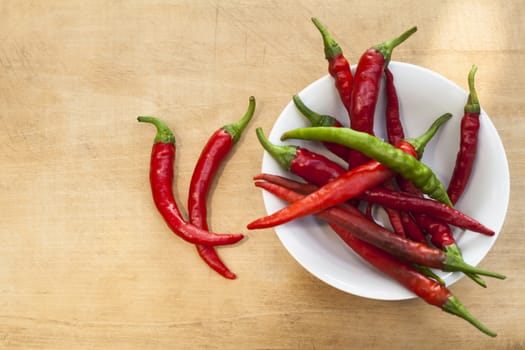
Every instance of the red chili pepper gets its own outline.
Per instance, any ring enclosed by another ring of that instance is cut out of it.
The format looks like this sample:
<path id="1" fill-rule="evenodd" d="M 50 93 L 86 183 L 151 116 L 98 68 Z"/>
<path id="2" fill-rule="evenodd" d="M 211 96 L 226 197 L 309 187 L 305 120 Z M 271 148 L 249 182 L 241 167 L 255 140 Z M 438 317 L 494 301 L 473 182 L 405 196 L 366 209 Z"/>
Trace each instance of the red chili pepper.
<path id="1" fill-rule="evenodd" d="M 389 143 L 394 144 L 394 145 L 405 138 L 403 127 L 400 119 L 399 108 L 399 102 L 394 82 L 394 77 L 392 73 L 388 67 L 385 68 L 385 73 L 386 107 L 386 111 L 385 115 L 387 136 Z"/>
<path id="2" fill-rule="evenodd" d="M 385 207 L 393 208 L 414 213 L 424 214 L 461 228 L 470 230 L 484 234 L 489 236 L 494 235 L 494 231 L 485 226 L 474 219 L 452 207 L 446 205 L 440 202 L 404 192 L 399 192 L 388 189 L 384 187 L 377 187 L 360 195 L 360 199 L 381 205 Z"/>
<path id="3" fill-rule="evenodd" d="M 183 239 L 194 244 L 217 245 L 224 245 L 236 243 L 244 237 L 242 234 L 217 234 L 199 228 L 185 221 L 180 212 L 174 197 L 172 188 L 173 184 L 173 168 L 175 156 L 175 139 L 169 127 L 162 121 L 156 118 L 141 116 L 137 121 L 151 123 L 156 127 L 157 132 L 152 149 L 150 165 L 150 182 L 155 205 L 167 224 L 173 232 Z"/>
<path id="4" fill-rule="evenodd" d="M 317 18 L 312 18 L 312 21 L 322 35 L 324 47 L 325 57 L 328 62 L 328 70 L 330 74 L 334 79 L 336 88 L 340 96 L 342 102 L 349 114 L 350 112 L 350 103 L 353 81 L 353 77 L 348 60 L 345 57 L 339 44 L 335 41 L 326 28 Z"/>
<path id="5" fill-rule="evenodd" d="M 368 133 L 374 135 L 373 127 L 375 110 L 379 93 L 381 77 L 391 58 L 392 52 L 394 48 L 402 43 L 417 31 L 417 27 L 413 27 L 398 37 L 377 45 L 364 52 L 358 63 L 354 77 L 354 82 L 351 97 L 350 125 L 352 129 Z M 354 150 L 350 152 L 348 163 L 350 169 L 367 161 L 368 157 Z"/>
<path id="6" fill-rule="evenodd" d="M 471 174 L 477 151 L 478 133 L 480 126 L 480 122 L 479 117 L 481 109 L 475 88 L 474 79 L 477 68 L 474 64 L 471 69 L 468 78 L 469 89 L 470 91 L 467 102 L 464 108 L 464 114 L 461 121 L 460 142 L 460 147 L 457 156 L 455 166 L 447 191 L 451 201 L 455 204 L 462 194 L 466 187 Z"/>
<path id="7" fill-rule="evenodd" d="M 383 206 L 386 212 L 393 230 L 397 234 L 403 237 L 407 237 L 403 223 L 401 213 L 397 208 L 394 208 Z M 381 186 L 390 189 L 394 189 L 393 183 L 393 179 L 387 181 Z M 379 185 L 378 188 L 382 188 Z"/>
<path id="8" fill-rule="evenodd" d="M 366 261 L 379 270 L 395 280 L 431 305 L 437 306 L 445 311 L 464 319 L 484 333 L 491 336 L 497 335 L 472 316 L 452 293 L 443 285 L 427 277 L 419 272 L 406 262 L 389 254 L 382 250 L 358 238 L 352 231 L 335 224 L 330 224 L 331 228 L 335 231 L 338 236 Z M 262 182 L 257 182 L 256 185 L 267 190 L 283 200 L 293 202 L 301 199 L 302 195 L 286 188 L 272 183 Z M 335 209 L 348 210 L 346 213 L 352 216 L 351 210 L 347 207 L 331 208 L 317 215 L 323 219 L 329 217 Z"/>
<path id="9" fill-rule="evenodd" d="M 219 168 L 229 154 L 232 149 L 234 144 L 238 141 L 245 128 L 253 116 L 255 108 L 255 98 L 251 96 L 248 109 L 243 117 L 235 123 L 227 125 L 217 130 L 213 133 L 204 147 L 195 166 L 189 186 L 188 205 L 189 216 L 190 222 L 201 229 L 208 230 L 207 215 L 207 199 L 210 187 L 214 179 Z M 236 275 L 223 263 L 214 247 L 209 245 L 196 245 L 197 250 L 202 259 L 213 269 L 224 277 L 230 279 L 235 279 Z"/>
<path id="10" fill-rule="evenodd" d="M 413 240 L 422 243 L 426 243 L 427 241 L 425 235 L 409 213 L 402 210 L 400 213 L 402 224 L 407 236 L 408 237 Z"/>

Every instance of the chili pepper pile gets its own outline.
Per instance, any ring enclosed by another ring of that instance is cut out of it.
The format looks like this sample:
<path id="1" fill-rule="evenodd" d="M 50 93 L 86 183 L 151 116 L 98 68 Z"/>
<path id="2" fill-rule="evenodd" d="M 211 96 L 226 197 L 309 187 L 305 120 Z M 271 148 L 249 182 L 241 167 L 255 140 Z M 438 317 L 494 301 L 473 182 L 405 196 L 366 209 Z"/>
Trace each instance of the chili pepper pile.
<path id="1" fill-rule="evenodd" d="M 174 135 L 166 123 L 158 118 L 147 116 L 139 116 L 137 121 L 151 123 L 156 127 L 157 131 L 151 154 L 150 169 L 150 181 L 153 198 L 155 205 L 170 229 L 178 236 L 190 243 L 195 244 L 199 255 L 209 266 L 225 278 L 235 279 L 236 275 L 223 263 L 215 248 L 217 246 L 234 244 L 244 238 L 243 234 L 219 234 L 209 231 L 207 220 L 207 199 L 210 187 L 220 167 L 254 115 L 255 105 L 255 98 L 250 96 L 248 109 L 243 117 L 238 121 L 220 128 L 212 134 L 202 151 L 194 169 L 189 188 L 188 201 L 189 220 L 183 217 L 173 193 L 174 160 L 176 151 Z"/>
<path id="2" fill-rule="evenodd" d="M 481 286 L 487 287 L 481 276 L 505 279 L 504 275 L 472 266 L 465 262 L 452 233 L 451 226 L 471 230 L 473 234 L 494 235 L 494 231 L 453 207 L 468 184 L 476 156 L 480 107 L 474 84 L 474 77 L 477 69 L 474 65 L 468 75 L 469 93 L 462 118 L 457 157 L 448 187 L 442 183 L 430 167 L 421 160 L 424 149 L 443 124 L 453 116 L 448 113 L 436 119 L 424 134 L 415 138 L 407 138 L 403 129 L 394 74 L 388 67 L 394 48 L 406 41 L 418 29 L 414 26 L 397 37 L 367 49 L 360 58 L 353 73 L 341 48 L 321 22 L 313 17 L 314 26 L 321 32 L 328 69 L 343 105 L 348 114 L 349 126 L 345 128 L 335 117 L 320 114 L 310 109 L 296 94 L 292 100 L 299 111 L 313 126 L 287 131 L 281 136 L 281 140 L 298 139 L 321 142 L 327 150 L 342 160 L 345 166 L 305 147 L 272 144 L 266 137 L 260 127 L 256 129 L 257 136 L 264 149 L 285 169 L 304 180 L 300 182 L 287 178 L 270 174 L 259 174 L 254 177 L 255 185 L 290 203 L 282 209 L 248 223 L 247 229 L 257 229 L 273 227 L 307 215 L 312 215 L 327 222 L 337 236 L 366 261 L 429 303 L 466 320 L 486 334 L 492 336 L 497 335 L 474 318 L 431 269 L 462 272 Z M 386 92 L 386 108 L 384 118 L 387 136 L 385 141 L 374 135 L 374 117 L 380 89 L 383 84 Z M 392 230 L 376 221 L 371 213 L 372 206 L 382 206 L 387 213 Z"/>

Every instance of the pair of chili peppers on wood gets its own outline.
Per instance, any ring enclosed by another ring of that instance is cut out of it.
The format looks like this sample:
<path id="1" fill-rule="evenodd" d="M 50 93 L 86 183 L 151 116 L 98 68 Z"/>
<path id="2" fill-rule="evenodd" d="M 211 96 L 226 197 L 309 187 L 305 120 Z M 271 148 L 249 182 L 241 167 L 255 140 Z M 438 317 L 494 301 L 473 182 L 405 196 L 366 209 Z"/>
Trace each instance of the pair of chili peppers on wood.
<path id="1" fill-rule="evenodd" d="M 188 201 L 189 221 L 183 217 L 173 193 L 174 162 L 176 151 L 174 135 L 165 122 L 155 117 L 145 116 L 139 116 L 137 121 L 151 123 L 156 127 L 157 131 L 151 154 L 150 167 L 150 182 L 154 202 L 158 210 L 171 230 L 187 242 L 195 244 L 198 252 L 202 259 L 213 269 L 226 278 L 233 279 L 237 277 L 222 261 L 215 250 L 215 246 L 235 244 L 243 238 L 244 234 L 218 234 L 209 231 L 207 220 L 207 199 L 210 188 L 220 166 L 225 160 L 253 116 L 255 108 L 255 97 L 250 97 L 249 105 L 245 114 L 238 122 L 227 125 L 214 132 L 203 149 L 194 169 L 189 189 Z"/>

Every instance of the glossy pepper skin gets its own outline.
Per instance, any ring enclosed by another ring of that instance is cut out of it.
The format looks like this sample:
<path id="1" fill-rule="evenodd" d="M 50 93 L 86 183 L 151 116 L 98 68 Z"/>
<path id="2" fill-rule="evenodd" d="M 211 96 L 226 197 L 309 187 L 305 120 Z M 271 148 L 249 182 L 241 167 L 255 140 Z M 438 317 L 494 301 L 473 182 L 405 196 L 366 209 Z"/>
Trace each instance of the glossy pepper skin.
<path id="1" fill-rule="evenodd" d="M 479 118 L 481 109 L 475 88 L 474 79 L 477 68 L 474 64 L 471 69 L 468 76 L 469 92 L 468 100 L 464 108 L 464 114 L 461 121 L 460 140 L 460 146 L 457 154 L 455 166 L 452 175 L 447 191 L 452 202 L 455 204 L 461 196 L 466 187 L 471 174 L 474 161 L 476 157 L 478 140 L 478 134 L 480 126 L 480 122 Z"/>
<path id="2" fill-rule="evenodd" d="M 455 296 L 443 285 L 423 275 L 404 260 L 395 257 L 376 247 L 358 238 L 351 230 L 336 224 L 329 224 L 335 233 L 362 258 L 380 271 L 389 276 L 430 304 L 464 319 L 484 333 L 490 336 L 496 336 L 496 333 L 485 326 L 470 314 Z M 282 199 L 291 202 L 299 200 L 303 197 L 301 194 L 282 186 L 267 182 L 256 182 L 257 186 L 262 188 Z M 347 207 L 339 207 L 335 208 L 331 208 L 317 214 L 319 218 L 331 221 L 331 216 L 348 214 L 351 220 L 355 220 L 352 214 L 352 210 Z"/>
<path id="3" fill-rule="evenodd" d="M 224 245 L 236 243 L 244 237 L 242 234 L 219 234 L 204 230 L 184 220 L 177 205 L 172 189 L 173 183 L 175 151 L 175 139 L 172 132 L 164 122 L 157 118 L 146 116 L 142 116 L 137 118 L 139 122 L 151 123 L 157 128 L 157 132 L 152 149 L 150 164 L 150 181 L 153 198 L 155 205 L 169 227 L 176 235 L 189 242 L 195 244 L 218 245 Z"/>
<path id="4" fill-rule="evenodd" d="M 350 125 L 352 129 L 374 135 L 374 117 L 377 101 L 379 94 L 381 77 L 391 58 L 393 49 L 408 39 L 411 35 L 417 31 L 417 27 L 412 27 L 398 37 L 374 46 L 365 51 L 359 59 L 354 77 L 354 83 L 351 95 Z M 367 161 L 367 155 L 358 150 L 354 150 L 350 152 L 348 161 L 350 169 Z"/>
<path id="5" fill-rule="evenodd" d="M 348 60 L 345 57 L 339 44 L 332 37 L 325 26 L 316 18 L 312 18 L 312 21 L 321 34 L 323 39 L 325 57 L 328 62 L 328 68 L 329 74 L 333 77 L 335 85 L 340 97 L 341 101 L 349 114 L 350 112 L 350 104 L 353 81 L 353 77 Z"/>
<path id="6" fill-rule="evenodd" d="M 379 162 L 411 182 L 429 196 L 448 205 L 452 206 L 444 186 L 430 168 L 413 156 L 406 153 L 402 150 L 369 134 L 346 128 L 310 127 L 312 128 L 301 128 L 285 132 L 280 139 L 285 140 L 291 138 L 309 140 L 326 141 L 338 143 L 354 149 Z M 446 114 L 441 117 L 450 118 L 451 114 Z"/>
<path id="7" fill-rule="evenodd" d="M 255 106 L 255 99 L 252 95 L 249 100 L 249 105 L 245 114 L 238 122 L 221 127 L 212 134 L 203 148 L 195 166 L 190 183 L 188 199 L 188 212 L 190 222 L 196 226 L 208 231 L 207 212 L 207 200 L 211 185 L 217 174 L 219 168 L 223 164 L 254 114 Z M 224 277 L 230 279 L 235 279 L 236 275 L 223 263 L 216 250 L 213 246 L 200 244 L 196 246 L 199 256 L 214 270 Z"/>

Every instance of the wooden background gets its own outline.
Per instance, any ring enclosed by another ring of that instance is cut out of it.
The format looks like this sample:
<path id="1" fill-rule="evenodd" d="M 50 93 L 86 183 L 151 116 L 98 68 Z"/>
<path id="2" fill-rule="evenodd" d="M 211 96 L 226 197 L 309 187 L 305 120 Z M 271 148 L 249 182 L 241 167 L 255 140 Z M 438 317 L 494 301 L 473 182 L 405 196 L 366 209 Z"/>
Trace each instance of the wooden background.
<path id="1" fill-rule="evenodd" d="M 525 102 L 525 3 L 521 1 L 376 1 L 0 1 L 0 349 L 498 349 L 525 349 L 524 234 L 522 229 L 525 164 L 522 158 Z M 147 175 L 153 128 L 136 123 L 136 115 L 151 114 L 167 119 L 178 139 L 176 194 L 183 204 L 194 163 L 209 135 L 220 126 L 238 119 L 244 113 L 249 95 L 257 97 L 256 115 L 213 189 L 210 214 L 211 227 L 221 232 L 245 232 L 245 224 L 265 213 L 260 191 L 252 186 L 251 177 L 260 171 L 262 152 L 253 132 L 258 125 L 268 131 L 292 95 L 327 72 L 320 37 L 309 18 L 316 15 L 327 25 L 353 64 L 365 49 L 416 24 L 420 31 L 395 51 L 393 59 L 430 67 L 466 89 L 465 75 L 472 63 L 478 64 L 477 86 L 481 102 L 500 133 L 509 158 L 512 190 L 508 214 L 501 236 L 481 265 L 508 275 L 507 281 L 490 280 L 486 291 L 464 278 L 451 288 L 478 318 L 499 333 L 495 339 L 484 336 L 467 323 L 418 300 L 391 302 L 370 300 L 343 293 L 317 280 L 291 259 L 271 229 L 247 233 L 248 239 L 238 246 L 219 250 L 222 257 L 239 276 L 234 282 L 221 278 L 200 261 L 193 247 L 169 233 L 152 204 Z"/>

